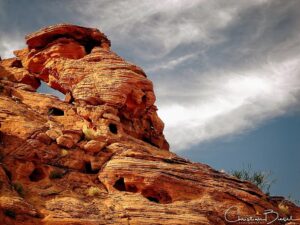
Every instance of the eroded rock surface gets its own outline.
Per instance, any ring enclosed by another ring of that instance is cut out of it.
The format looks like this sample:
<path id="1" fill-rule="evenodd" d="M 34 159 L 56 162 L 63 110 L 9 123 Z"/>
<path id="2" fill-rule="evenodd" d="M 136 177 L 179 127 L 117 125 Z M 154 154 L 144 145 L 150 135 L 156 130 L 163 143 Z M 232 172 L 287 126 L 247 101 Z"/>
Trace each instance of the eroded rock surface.
<path id="1" fill-rule="evenodd" d="M 291 203 L 287 204 L 288 210 L 282 210 L 281 203 L 267 196 L 251 183 L 241 181 L 231 176 L 213 169 L 206 165 L 191 162 L 181 158 L 170 152 L 168 144 L 163 135 L 164 124 L 157 115 L 152 82 L 148 80 L 142 69 L 124 60 L 110 50 L 110 42 L 100 30 L 65 24 L 61 24 L 45 28 L 26 37 L 27 49 L 15 51 L 16 58 L 0 60 L 0 148 L 1 152 L 0 177 L 0 224 L 45 224 L 49 225 L 68 224 L 96 225 L 103 224 L 234 224 L 225 221 L 224 213 L 234 205 L 241 215 L 260 215 L 267 209 L 272 209 L 282 216 L 291 216 L 300 218 L 300 209 Z M 64 102 L 56 97 L 36 92 L 41 80 L 49 85 L 67 95 Z M 231 211 L 228 217 L 232 219 L 237 215 L 236 211 Z"/>

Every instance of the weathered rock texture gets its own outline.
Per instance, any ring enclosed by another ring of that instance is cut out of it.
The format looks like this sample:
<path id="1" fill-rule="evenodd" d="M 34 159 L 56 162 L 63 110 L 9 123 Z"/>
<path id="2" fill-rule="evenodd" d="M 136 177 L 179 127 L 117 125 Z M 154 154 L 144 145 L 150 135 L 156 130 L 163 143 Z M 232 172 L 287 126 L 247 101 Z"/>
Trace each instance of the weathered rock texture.
<path id="1" fill-rule="evenodd" d="M 153 86 L 141 68 L 127 62 L 110 50 L 110 42 L 105 35 L 96 29 L 85 28 L 72 25 L 60 24 L 43 29 L 26 37 L 27 48 L 15 52 L 16 58 L 0 60 L 0 147 L 1 153 L 0 176 L 0 224 L 24 224 L 71 225 L 126 224 L 229 224 L 223 215 L 228 208 L 235 206 L 241 215 L 261 215 L 265 209 L 273 209 L 283 216 L 300 217 L 300 211 L 294 204 L 288 203 L 288 210 L 284 210 L 278 206 L 280 202 L 273 200 L 251 183 L 241 181 L 231 176 L 213 169 L 206 165 L 191 162 L 181 158 L 168 151 L 168 144 L 163 135 L 163 123 L 157 115 Z M 41 80 L 67 95 L 64 102 L 56 97 L 36 92 Z M 229 216 L 236 217 L 236 212 L 231 212 Z"/>

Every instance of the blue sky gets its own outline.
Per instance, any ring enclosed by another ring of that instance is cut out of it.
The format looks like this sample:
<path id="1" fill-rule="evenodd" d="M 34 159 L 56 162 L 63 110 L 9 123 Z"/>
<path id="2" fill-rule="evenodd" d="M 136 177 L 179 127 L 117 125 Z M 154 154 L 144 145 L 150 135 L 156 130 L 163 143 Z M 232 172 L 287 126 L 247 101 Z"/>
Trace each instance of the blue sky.
<path id="1" fill-rule="evenodd" d="M 272 171 L 276 182 L 270 192 L 277 195 L 291 195 L 296 199 L 300 199 L 300 148 L 300 124 L 299 120 L 300 88 L 300 2 L 296 0 L 254 0 L 250 1 L 216 0 L 164 0 L 128 0 L 122 1 L 96 0 L 92 1 L 76 0 L 61 1 L 31 0 L 0 0 L 0 54 L 3 58 L 12 56 L 12 50 L 24 47 L 24 35 L 45 26 L 63 22 L 98 28 L 106 34 L 112 42 L 112 49 L 126 59 L 142 67 L 154 83 L 159 113 L 165 123 L 165 133 L 173 151 L 192 160 L 206 163 L 216 168 L 228 171 L 241 168 L 251 163 L 254 170 Z"/>

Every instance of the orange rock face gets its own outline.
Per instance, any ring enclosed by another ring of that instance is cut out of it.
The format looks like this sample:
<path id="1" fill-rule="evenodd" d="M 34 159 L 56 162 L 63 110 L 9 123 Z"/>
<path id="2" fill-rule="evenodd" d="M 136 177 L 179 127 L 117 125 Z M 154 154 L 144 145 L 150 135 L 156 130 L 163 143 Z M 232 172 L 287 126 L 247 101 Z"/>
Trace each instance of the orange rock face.
<path id="1" fill-rule="evenodd" d="M 251 183 L 242 181 L 204 165 L 185 160 L 168 151 L 169 147 L 163 135 L 164 124 L 157 115 L 152 82 L 148 80 L 142 69 L 127 62 L 110 50 L 110 42 L 105 35 L 96 29 L 87 28 L 71 25 L 61 24 L 42 29 L 26 37 L 28 48 L 15 51 L 17 58 L 0 60 L 0 224 L 43 224 L 47 225 L 70 224 L 86 225 L 113 224 L 234 224 L 226 221 L 225 212 L 234 205 L 241 215 L 263 215 L 264 210 L 272 209 L 282 216 L 300 217 L 299 208 L 289 202 L 289 212 L 280 210 L 279 203 L 266 195 Z M 35 92 L 41 81 L 67 95 L 63 102 L 56 97 Z M 230 212 L 229 218 L 233 219 L 237 211 Z"/>
<path id="2" fill-rule="evenodd" d="M 63 25 L 55 25 L 41 30 L 26 37 L 28 48 L 15 52 L 25 69 L 36 77 L 48 83 L 51 87 L 71 96 L 74 104 L 78 106 L 77 111 L 85 120 L 89 128 L 96 129 L 97 136 L 101 134 L 101 125 L 107 126 L 107 121 L 113 121 L 117 127 L 133 137 L 147 141 L 157 147 L 165 149 L 168 149 L 168 145 L 162 134 L 164 125 L 162 121 L 158 118 L 156 111 L 158 109 L 154 106 L 155 98 L 152 82 L 146 78 L 145 74 L 141 68 L 127 62 L 114 53 L 109 49 L 110 43 L 106 36 L 96 29 L 92 29 L 75 26 Z M 99 123 L 99 119 L 103 117 L 103 123 Z M 102 106 L 107 107 L 106 111 Z"/>

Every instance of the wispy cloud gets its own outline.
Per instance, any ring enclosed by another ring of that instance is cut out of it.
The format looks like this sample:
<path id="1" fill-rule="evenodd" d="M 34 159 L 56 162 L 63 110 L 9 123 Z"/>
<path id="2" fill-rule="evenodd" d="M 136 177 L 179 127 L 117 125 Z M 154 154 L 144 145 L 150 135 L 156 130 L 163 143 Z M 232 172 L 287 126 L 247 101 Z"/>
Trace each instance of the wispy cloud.
<path id="1" fill-rule="evenodd" d="M 219 42 L 221 38 L 219 35 L 212 38 L 212 31 L 218 29 L 225 27 L 231 20 L 234 13 L 234 9 L 229 7 L 223 8 L 218 3 L 199 0 L 194 0 L 188 1 L 176 0 L 158 1 L 160 0 L 148 1 L 131 0 L 121 2 L 97 1 L 99 2 L 91 1 L 83 5 L 81 1 L 73 5 L 73 8 L 80 13 L 84 23 L 90 25 L 99 26 L 114 39 L 114 37 L 119 37 L 113 42 L 117 45 L 124 44 L 131 46 L 137 43 L 141 48 L 133 48 L 134 54 L 139 54 L 146 58 L 161 57 L 165 56 L 180 45 L 194 43 L 201 43 L 204 45 Z M 210 13 L 213 8 L 216 8 L 216 13 L 212 17 Z"/>
<path id="2" fill-rule="evenodd" d="M 0 56 L 3 58 L 7 58 L 14 57 L 13 51 L 17 49 L 20 49 L 24 47 L 24 44 L 19 40 L 21 39 L 15 38 L 17 39 L 8 37 L 5 35 L 4 34 L 1 38 L 0 45 Z"/>
<path id="3" fill-rule="evenodd" d="M 160 64 L 158 64 L 153 66 L 153 65 L 148 68 L 147 69 L 148 72 L 154 72 L 158 71 L 165 70 L 175 69 L 175 67 L 179 66 L 185 62 L 189 60 L 194 59 L 199 56 L 196 54 L 188 54 L 183 56 L 182 56 L 178 58 L 172 59 L 169 60 Z"/>
<path id="4" fill-rule="evenodd" d="M 293 108 L 300 106 L 300 59 L 283 62 L 275 65 L 271 63 L 264 67 L 241 73 L 226 74 L 214 78 L 212 83 L 207 87 L 201 88 L 201 80 L 198 92 L 200 97 L 202 92 L 210 92 L 209 97 L 194 99 L 184 104 L 177 103 L 164 104 L 160 106 L 159 114 L 166 123 L 166 132 L 167 138 L 176 150 L 183 150 L 188 148 L 203 141 L 211 140 L 218 137 L 235 134 L 239 134 L 249 129 L 257 126 L 265 120 L 269 119 L 285 114 Z"/>

